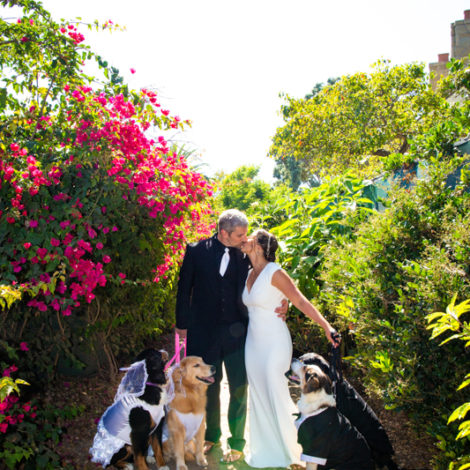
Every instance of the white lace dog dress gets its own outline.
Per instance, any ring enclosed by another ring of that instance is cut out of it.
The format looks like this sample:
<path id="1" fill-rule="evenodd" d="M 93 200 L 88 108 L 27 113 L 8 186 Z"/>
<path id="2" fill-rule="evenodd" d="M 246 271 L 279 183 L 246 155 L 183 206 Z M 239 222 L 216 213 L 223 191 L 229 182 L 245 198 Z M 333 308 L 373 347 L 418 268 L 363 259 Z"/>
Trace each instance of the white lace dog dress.
<path id="1" fill-rule="evenodd" d="M 110 464 L 113 455 L 121 449 L 126 444 L 131 445 L 130 435 L 131 431 L 129 423 L 129 414 L 132 408 L 141 407 L 150 413 L 154 422 L 158 425 L 163 417 L 164 413 L 165 396 L 163 396 L 160 405 L 151 405 L 140 399 L 139 398 L 144 392 L 148 376 L 146 369 L 145 360 L 133 364 L 127 369 L 127 373 L 123 378 L 114 399 L 114 403 L 105 411 L 98 424 L 98 429 L 94 439 L 93 445 L 90 449 L 91 461 L 100 464 L 104 467 Z"/>

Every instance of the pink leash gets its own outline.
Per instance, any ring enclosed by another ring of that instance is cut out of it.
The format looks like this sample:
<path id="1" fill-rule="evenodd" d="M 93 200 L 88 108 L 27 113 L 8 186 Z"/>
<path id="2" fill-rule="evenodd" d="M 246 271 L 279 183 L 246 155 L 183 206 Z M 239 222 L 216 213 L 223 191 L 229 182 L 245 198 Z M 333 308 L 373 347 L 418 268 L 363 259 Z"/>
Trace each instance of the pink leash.
<path id="1" fill-rule="evenodd" d="M 182 342 L 180 342 L 180 338 L 179 334 L 175 332 L 175 353 L 173 357 L 168 361 L 165 367 L 165 371 L 171 366 L 174 361 L 176 363 L 174 364 L 179 364 L 181 359 L 181 351 L 184 350 L 183 353 L 183 358 L 186 357 L 186 336 Z"/>

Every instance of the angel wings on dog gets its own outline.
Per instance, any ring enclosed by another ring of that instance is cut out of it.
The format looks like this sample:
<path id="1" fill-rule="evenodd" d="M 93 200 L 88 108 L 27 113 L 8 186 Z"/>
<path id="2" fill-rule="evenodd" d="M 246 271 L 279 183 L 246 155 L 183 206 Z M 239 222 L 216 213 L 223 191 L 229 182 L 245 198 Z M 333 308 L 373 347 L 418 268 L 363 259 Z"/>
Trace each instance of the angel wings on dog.
<path id="1" fill-rule="evenodd" d="M 148 349 L 141 353 L 136 360 L 127 370 L 116 393 L 113 404 L 105 411 L 98 424 L 98 428 L 90 452 L 92 462 L 98 463 L 105 467 L 111 464 L 116 465 L 132 460 L 142 468 L 146 468 L 145 459 L 148 447 L 151 446 L 160 468 L 164 465 L 163 456 L 161 448 L 161 438 L 156 431 L 161 424 L 165 413 L 164 406 L 166 402 L 166 379 L 164 371 L 164 366 L 168 358 L 167 352 Z"/>

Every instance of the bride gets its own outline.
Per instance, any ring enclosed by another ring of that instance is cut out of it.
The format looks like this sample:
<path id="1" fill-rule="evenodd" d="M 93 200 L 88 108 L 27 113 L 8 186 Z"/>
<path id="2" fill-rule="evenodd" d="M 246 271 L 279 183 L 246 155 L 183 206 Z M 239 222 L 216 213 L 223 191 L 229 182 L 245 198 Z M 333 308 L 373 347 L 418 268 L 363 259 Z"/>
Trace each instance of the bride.
<path id="1" fill-rule="evenodd" d="M 297 308 L 323 328 L 328 339 L 333 345 L 337 344 L 331 336 L 335 331 L 317 309 L 303 296 L 287 273 L 274 262 L 278 243 L 273 235 L 264 230 L 256 230 L 242 247 L 242 251 L 249 256 L 252 267 L 247 278 L 242 298 L 248 309 L 249 321 L 245 350 L 245 359 L 249 388 L 249 409 L 250 455 L 246 462 L 251 466 L 259 468 L 272 467 L 286 467 L 300 462 L 301 447 L 297 444 L 297 435 L 293 415 L 297 410 L 290 396 L 287 380 L 284 375 L 290 366 L 292 354 L 292 341 L 286 322 L 274 312 L 282 299 L 287 298 Z"/>

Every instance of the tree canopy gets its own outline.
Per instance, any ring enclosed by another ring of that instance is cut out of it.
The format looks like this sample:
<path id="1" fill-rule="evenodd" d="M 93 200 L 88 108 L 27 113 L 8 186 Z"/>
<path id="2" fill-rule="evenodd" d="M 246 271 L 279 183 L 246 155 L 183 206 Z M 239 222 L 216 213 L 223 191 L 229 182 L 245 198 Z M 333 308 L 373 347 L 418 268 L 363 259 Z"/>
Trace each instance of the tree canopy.
<path id="1" fill-rule="evenodd" d="M 243 211 L 247 211 L 253 203 L 260 202 L 266 199 L 270 191 L 270 185 L 257 177 L 259 173 L 259 167 L 253 166 L 241 166 L 231 173 L 226 174 L 222 172 L 218 174 L 216 178 L 218 187 L 217 196 L 218 203 L 222 206 L 222 210 L 233 208 Z"/>
<path id="2" fill-rule="evenodd" d="M 333 175 L 341 174 L 348 169 L 370 174 L 378 171 L 385 157 L 396 152 L 403 153 L 408 150 L 409 139 L 424 132 L 431 127 L 437 118 L 446 114 L 448 107 L 444 97 L 432 90 L 423 64 L 409 64 L 392 66 L 386 61 L 379 61 L 370 74 L 360 73 L 344 76 L 332 84 L 314 89 L 313 93 L 305 98 L 297 99 L 286 95 L 286 103 L 282 108 L 285 124 L 276 131 L 269 153 L 277 162 L 288 161 L 292 167 L 294 160 L 298 162 L 297 170 L 302 181 L 307 181 L 312 174 Z"/>

